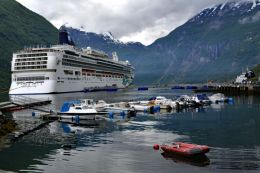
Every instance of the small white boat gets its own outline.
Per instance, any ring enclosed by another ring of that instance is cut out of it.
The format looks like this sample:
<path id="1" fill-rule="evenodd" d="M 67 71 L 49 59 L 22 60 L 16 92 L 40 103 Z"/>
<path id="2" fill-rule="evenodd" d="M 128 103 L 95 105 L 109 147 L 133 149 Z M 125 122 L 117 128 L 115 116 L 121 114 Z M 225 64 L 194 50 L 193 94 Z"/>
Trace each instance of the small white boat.
<path id="1" fill-rule="evenodd" d="M 229 99 L 223 94 L 221 93 L 218 93 L 214 94 L 208 97 L 211 102 L 214 103 L 224 102 L 228 102 Z"/>
<path id="2" fill-rule="evenodd" d="M 156 96 L 158 97 L 153 97 L 150 99 L 148 100 L 150 100 L 149 104 L 154 105 L 152 104 L 156 105 L 160 105 L 160 109 L 171 109 L 175 107 L 175 103 L 170 99 L 165 98 L 167 97 L 161 96 Z"/>
<path id="3" fill-rule="evenodd" d="M 131 104 L 130 107 L 139 112 L 152 112 L 154 107 L 154 106 L 143 105 L 135 104 Z"/>
<path id="4" fill-rule="evenodd" d="M 209 105 L 211 102 L 207 96 L 206 94 L 198 94 L 193 96 L 190 98 L 198 104 L 205 105 Z"/>
<path id="5" fill-rule="evenodd" d="M 95 119 L 95 115 L 99 114 L 107 114 L 107 112 L 103 112 L 99 111 L 99 112 L 96 110 L 95 105 L 92 99 L 83 99 L 81 100 L 76 101 L 72 101 L 64 102 L 64 103 L 59 113 L 57 114 L 61 114 L 61 117 L 64 118 L 72 118 L 75 116 L 80 116 L 80 119 Z"/>
<path id="6" fill-rule="evenodd" d="M 196 104 L 197 103 L 193 100 L 192 99 L 190 96 L 186 95 L 182 95 L 178 97 L 175 101 L 176 106 L 179 106 L 181 108 L 190 107 L 194 107 Z"/>
<path id="7" fill-rule="evenodd" d="M 102 107 L 97 108 L 98 112 L 104 112 L 104 111 L 108 113 L 108 115 L 114 114 L 117 115 L 121 115 L 119 116 L 123 117 L 127 116 L 128 118 L 131 117 L 132 117 L 136 115 L 136 111 L 132 108 L 131 108 L 129 103 L 127 102 L 118 102 L 120 103 L 115 103 L 107 104 Z"/>

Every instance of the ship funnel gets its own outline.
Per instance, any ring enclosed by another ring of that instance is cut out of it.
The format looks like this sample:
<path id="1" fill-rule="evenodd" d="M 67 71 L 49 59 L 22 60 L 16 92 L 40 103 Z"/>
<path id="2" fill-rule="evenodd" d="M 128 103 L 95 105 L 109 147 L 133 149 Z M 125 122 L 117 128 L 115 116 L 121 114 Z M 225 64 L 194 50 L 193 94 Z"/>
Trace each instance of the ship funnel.
<path id="1" fill-rule="evenodd" d="M 69 35 L 69 34 L 66 29 L 65 27 L 61 27 L 59 31 L 59 44 L 64 45 L 62 44 L 66 44 L 70 45 L 75 46 L 74 42 L 73 41 Z"/>

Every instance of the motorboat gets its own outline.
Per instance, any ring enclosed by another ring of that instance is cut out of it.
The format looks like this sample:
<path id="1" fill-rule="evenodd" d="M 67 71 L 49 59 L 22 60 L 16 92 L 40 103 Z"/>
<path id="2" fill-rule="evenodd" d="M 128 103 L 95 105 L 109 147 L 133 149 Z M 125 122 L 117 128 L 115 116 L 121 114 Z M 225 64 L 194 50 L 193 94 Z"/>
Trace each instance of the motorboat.
<path id="1" fill-rule="evenodd" d="M 175 99 L 175 104 L 179 106 L 181 108 L 191 107 L 195 107 L 197 104 L 190 96 L 186 95 L 180 95 L 179 97 Z"/>
<path id="2" fill-rule="evenodd" d="M 115 114 L 116 115 L 120 115 L 123 119 L 126 115 L 129 119 L 129 117 L 133 117 L 136 116 L 136 112 L 135 109 L 131 108 L 128 102 L 121 102 L 117 103 L 105 104 L 104 105 L 97 108 L 98 112 L 108 112 L 109 115 Z"/>
<path id="3" fill-rule="evenodd" d="M 206 94 L 197 94 L 193 96 L 190 98 L 198 104 L 205 105 L 209 105 L 211 102 L 207 96 Z"/>
<path id="4" fill-rule="evenodd" d="M 107 114 L 107 112 L 97 111 L 93 100 L 91 99 L 82 99 L 80 100 L 72 101 L 68 101 L 64 102 L 62 107 L 61 108 L 60 112 L 57 113 L 63 116 L 61 117 L 64 118 L 72 118 L 75 116 L 81 116 L 81 119 L 95 119 L 95 115 L 102 114 Z M 82 117 L 83 116 L 85 117 Z"/>
<path id="5" fill-rule="evenodd" d="M 211 102 L 214 103 L 224 102 L 228 102 L 229 98 L 227 98 L 224 94 L 220 93 L 215 93 L 217 94 L 214 94 L 208 97 Z"/>
<path id="6" fill-rule="evenodd" d="M 158 97 L 153 97 L 149 99 L 149 103 L 147 104 L 152 105 L 160 105 L 160 109 L 171 109 L 175 107 L 176 106 L 171 99 L 167 99 L 166 97 L 162 96 L 156 96 Z"/>

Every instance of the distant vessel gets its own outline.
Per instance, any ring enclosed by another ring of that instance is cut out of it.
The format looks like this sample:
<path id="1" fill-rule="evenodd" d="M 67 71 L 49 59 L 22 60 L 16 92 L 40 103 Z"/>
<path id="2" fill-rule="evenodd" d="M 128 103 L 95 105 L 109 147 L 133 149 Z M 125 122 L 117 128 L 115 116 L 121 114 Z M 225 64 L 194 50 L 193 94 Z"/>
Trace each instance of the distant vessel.
<path id="1" fill-rule="evenodd" d="M 235 82 L 233 83 L 238 84 L 246 84 L 248 81 L 248 79 L 255 77 L 255 73 L 252 71 L 247 69 L 247 71 L 246 72 L 242 72 L 241 74 L 237 76 Z"/>
<path id="2" fill-rule="evenodd" d="M 75 47 L 66 30 L 62 29 L 59 34 L 59 45 L 51 46 L 50 48 L 42 47 L 26 48 L 13 54 L 12 63 L 12 83 L 9 92 L 10 95 L 15 94 L 42 94 L 59 93 L 74 92 L 112 88 L 124 88 L 128 86 L 132 83 L 134 76 L 134 67 L 127 61 L 119 61 L 116 53 L 113 53 L 113 57 L 109 59 L 108 55 L 103 52 L 95 50 L 89 47 L 85 49 L 80 49 Z"/>

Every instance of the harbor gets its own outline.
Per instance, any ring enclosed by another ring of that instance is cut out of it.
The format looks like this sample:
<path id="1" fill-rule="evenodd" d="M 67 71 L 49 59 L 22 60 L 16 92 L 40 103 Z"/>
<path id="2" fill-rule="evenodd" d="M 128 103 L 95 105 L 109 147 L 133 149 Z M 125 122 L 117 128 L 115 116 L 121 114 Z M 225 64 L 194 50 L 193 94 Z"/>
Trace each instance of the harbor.
<path id="1" fill-rule="evenodd" d="M 132 2 L 128 1 L 75 1 L 65 2 L 61 0 L 51 1 L 27 0 L 0 0 L 0 51 L 1 55 L 0 76 L 0 172 L 7 173 L 25 172 L 50 173 L 78 172 L 103 173 L 220 173 L 260 173 L 260 43 L 260 0 L 238 0 L 223 2 L 202 0 L 198 2 L 192 1 L 155 1 L 151 2 L 141 1 Z"/>
<path id="2" fill-rule="evenodd" d="M 113 158 L 117 158 L 121 160 L 120 167 L 131 172 L 137 172 L 143 169 L 153 172 L 158 172 L 162 166 L 166 167 L 165 172 L 172 172 L 172 169 L 190 171 L 194 170 L 194 166 L 201 172 L 199 165 L 203 165 L 203 170 L 216 172 L 238 168 L 247 171 L 249 164 L 257 173 L 258 157 L 258 149 L 249 147 L 253 145 L 259 145 L 258 140 L 258 134 L 253 132 L 258 130 L 258 119 L 260 100 L 255 96 L 243 96 L 232 96 L 234 104 L 222 103 L 207 105 L 201 107 L 187 108 L 177 111 L 172 110 L 159 112 L 153 114 L 141 112 L 137 112 L 136 116 L 126 121 L 122 121 L 102 120 L 95 124 L 87 124 L 88 121 L 83 120 L 78 122 L 51 120 L 43 120 L 37 116 L 39 111 L 31 109 L 16 110 L 10 113 L 17 124 L 17 129 L 9 135 L 10 140 L 0 151 L 0 159 L 2 163 L 7 163 L 6 157 L 10 158 L 15 157 L 14 166 L 3 164 L 2 169 L 6 169 L 15 171 L 20 170 L 29 170 L 34 171 L 39 169 L 51 172 L 59 168 L 58 164 L 66 164 L 67 159 L 72 163 L 69 167 L 70 171 L 79 169 L 83 171 L 84 165 L 91 165 L 100 166 L 99 170 L 105 170 L 109 169 L 119 173 L 118 167 L 113 164 Z M 172 99 L 180 95 L 194 95 L 193 91 L 189 90 L 173 90 L 170 88 L 150 88 L 145 91 L 139 91 L 136 89 L 119 90 L 115 92 L 105 92 L 107 91 L 96 92 L 50 95 L 45 95 L 33 96 L 38 100 L 52 100 L 51 104 L 55 104 L 58 111 L 66 100 L 78 100 L 88 98 L 95 100 L 104 100 L 108 103 L 127 102 L 134 102 L 142 100 L 147 100 L 157 95 Z M 180 157 L 170 157 L 167 155 L 162 155 L 153 149 L 153 144 L 169 144 L 177 141 L 181 141 L 190 143 L 205 144 L 212 147 L 206 158 L 189 159 Z M 24 152 L 34 154 L 29 157 L 19 157 L 9 154 L 14 151 L 18 154 Z M 82 162 L 81 157 L 89 157 L 93 157 Z M 100 161 L 111 164 L 104 166 L 99 164 Z M 134 164 L 134 167 L 127 167 L 128 162 Z M 39 159 L 38 163 L 30 163 L 34 159 Z M 102 153 L 103 159 L 99 158 L 97 153 Z M 145 156 L 146 160 L 140 161 L 141 156 Z M 36 116 L 32 117 L 32 112 L 36 112 Z M 18 149 L 26 145 L 29 147 L 23 147 L 23 151 Z M 236 161 L 232 160 L 235 157 L 240 159 Z M 52 159 L 56 160 L 53 166 Z M 225 153 L 225 159 L 223 159 L 223 153 Z M 45 105 L 35 108 L 46 107 Z M 244 129 L 242 132 L 237 129 Z M 62 169 L 59 171 L 66 171 Z"/>

